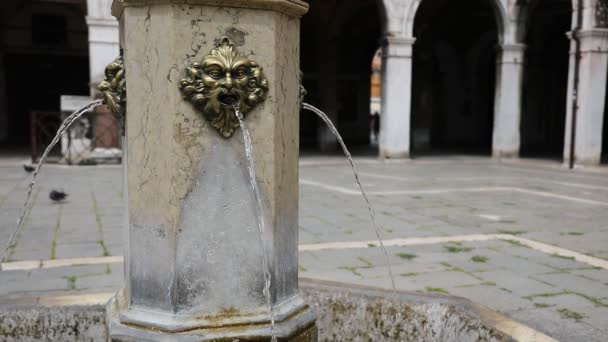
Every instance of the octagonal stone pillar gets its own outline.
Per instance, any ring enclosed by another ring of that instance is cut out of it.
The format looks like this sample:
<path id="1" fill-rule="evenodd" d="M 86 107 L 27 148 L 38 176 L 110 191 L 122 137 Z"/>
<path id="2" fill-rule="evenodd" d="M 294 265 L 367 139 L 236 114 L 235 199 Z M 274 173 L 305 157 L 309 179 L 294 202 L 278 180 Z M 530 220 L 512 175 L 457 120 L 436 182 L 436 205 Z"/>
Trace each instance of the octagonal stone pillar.
<path id="1" fill-rule="evenodd" d="M 228 38 L 239 53 L 255 61 L 263 68 L 269 87 L 265 101 L 248 113 L 245 120 L 251 132 L 256 161 L 256 181 L 260 188 L 265 226 L 264 239 L 271 277 L 270 293 L 276 321 L 275 333 L 279 340 L 316 341 L 315 316 L 298 294 L 298 169 L 299 73 L 299 19 L 307 10 L 307 4 L 298 0 L 114 0 L 112 14 L 119 19 L 127 88 L 126 140 L 128 147 L 125 190 L 128 204 L 128 241 L 125 253 L 125 288 L 109 304 L 109 332 L 113 341 L 161 340 L 166 341 L 218 341 L 239 339 L 268 340 L 270 336 L 270 314 L 263 292 L 264 284 L 261 239 L 258 229 L 258 212 L 248 173 L 242 133 L 238 128 L 232 137 L 225 138 L 184 98 L 179 88 L 180 80 L 186 76 L 185 68 L 210 53 L 222 39 Z"/>

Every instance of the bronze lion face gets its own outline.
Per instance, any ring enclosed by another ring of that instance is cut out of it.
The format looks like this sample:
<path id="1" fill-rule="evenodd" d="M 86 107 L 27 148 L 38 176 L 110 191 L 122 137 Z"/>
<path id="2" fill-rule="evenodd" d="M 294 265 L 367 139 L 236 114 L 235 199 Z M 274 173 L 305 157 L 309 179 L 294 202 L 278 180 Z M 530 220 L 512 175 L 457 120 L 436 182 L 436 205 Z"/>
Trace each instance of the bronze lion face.
<path id="1" fill-rule="evenodd" d="M 180 88 L 185 98 L 189 100 L 220 133 L 225 138 L 231 137 L 239 124 L 234 109 L 236 105 L 244 115 L 264 100 L 268 89 L 268 84 L 263 74 L 262 68 L 256 63 L 240 55 L 226 37 L 214 49 L 199 62 L 193 62 L 186 70 L 186 77 L 180 81 Z"/>

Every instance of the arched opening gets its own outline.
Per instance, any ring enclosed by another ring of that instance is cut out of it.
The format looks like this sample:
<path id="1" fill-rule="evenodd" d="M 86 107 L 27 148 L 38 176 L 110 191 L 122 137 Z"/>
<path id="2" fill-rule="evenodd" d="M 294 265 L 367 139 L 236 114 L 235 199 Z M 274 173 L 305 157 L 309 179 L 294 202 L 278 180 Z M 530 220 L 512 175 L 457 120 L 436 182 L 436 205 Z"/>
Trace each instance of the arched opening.
<path id="1" fill-rule="evenodd" d="M 464 2 L 444 0 L 424 0 L 419 7 L 415 17 L 413 31 L 416 41 L 414 46 L 413 63 L 411 135 L 412 138 L 412 154 L 453 152 L 460 153 L 491 154 L 491 148 L 494 102 L 496 65 L 496 51 L 499 27 L 494 4 L 489 0 L 471 0 Z"/>
<path id="2" fill-rule="evenodd" d="M 30 113 L 36 111 L 55 116 L 59 119 L 60 95 L 89 95 L 88 29 L 85 22 L 86 10 L 86 1 L 31 1 L 7 0 L 0 3 L 0 147 L 9 151 L 28 151 L 32 124 Z"/>
<path id="3" fill-rule="evenodd" d="M 525 58 L 521 120 L 521 143 L 520 156 L 525 157 L 538 157 L 561 158 L 564 146 L 569 60 L 569 51 L 570 43 L 566 34 L 571 28 L 572 7 L 571 0 L 538 0 L 530 5 L 527 18 L 525 38 L 526 49 Z"/>
<path id="4" fill-rule="evenodd" d="M 337 127 L 348 145 L 367 149 L 370 145 L 370 84 L 372 76 L 371 62 L 380 42 L 382 30 L 382 17 L 376 0 L 363 0 L 354 2 L 349 0 L 311 0 L 308 14 L 302 18 L 301 29 L 301 62 L 303 74 L 303 83 L 308 93 L 305 100 L 325 111 Z M 338 149 L 336 142 L 324 125 L 313 113 L 302 111 L 300 119 L 300 146 L 305 151 L 333 151 Z"/>

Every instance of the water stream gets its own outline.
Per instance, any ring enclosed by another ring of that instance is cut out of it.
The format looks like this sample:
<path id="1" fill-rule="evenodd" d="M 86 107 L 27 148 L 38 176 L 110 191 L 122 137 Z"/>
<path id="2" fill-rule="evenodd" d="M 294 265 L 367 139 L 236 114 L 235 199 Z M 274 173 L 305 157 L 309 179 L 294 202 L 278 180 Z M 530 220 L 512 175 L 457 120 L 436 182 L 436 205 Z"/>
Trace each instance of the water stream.
<path id="1" fill-rule="evenodd" d="M 31 195 L 39 173 L 44 162 L 50 152 L 59 141 L 61 137 L 71 126 L 75 122 L 84 114 L 94 109 L 104 101 L 102 100 L 96 100 L 74 112 L 65 119 L 61 124 L 55 136 L 45 150 L 39 160 L 33 173 L 31 182 L 29 184 L 25 200 L 21 210 L 21 213 L 17 221 L 17 225 L 10 237 L 3 251 L 0 261 L 0 270 L 1 268 L 1 263 L 6 261 L 8 251 L 13 243 L 16 236 L 21 228 L 24 218 L 28 211 L 28 206 Z"/>
<path id="2" fill-rule="evenodd" d="M 277 339 L 274 332 L 275 324 L 275 315 L 270 293 L 271 279 L 271 275 L 269 269 L 266 251 L 266 246 L 264 238 L 264 232 L 266 228 L 262 208 L 262 202 L 255 171 L 255 159 L 253 153 L 253 147 L 249 130 L 245 124 L 243 114 L 242 114 L 238 105 L 234 104 L 233 107 L 243 134 L 246 155 L 248 162 L 248 169 L 250 181 L 255 196 L 256 210 L 258 214 L 258 220 L 257 220 L 261 243 L 262 251 L 262 257 L 264 281 L 265 283 L 263 291 L 268 307 L 271 323 L 270 329 L 272 342 L 276 342 Z"/>
<path id="3" fill-rule="evenodd" d="M 388 253 L 383 242 L 381 231 L 376 221 L 375 212 L 359 178 L 359 174 L 352 157 L 341 136 L 329 117 L 323 112 L 317 108 L 307 103 L 303 103 L 303 108 L 313 112 L 319 116 L 325 123 L 338 141 L 351 166 L 355 180 L 366 203 L 375 233 L 381 248 L 384 254 L 386 264 L 390 278 L 393 292 L 396 293 L 396 289 L 395 280 Z"/>

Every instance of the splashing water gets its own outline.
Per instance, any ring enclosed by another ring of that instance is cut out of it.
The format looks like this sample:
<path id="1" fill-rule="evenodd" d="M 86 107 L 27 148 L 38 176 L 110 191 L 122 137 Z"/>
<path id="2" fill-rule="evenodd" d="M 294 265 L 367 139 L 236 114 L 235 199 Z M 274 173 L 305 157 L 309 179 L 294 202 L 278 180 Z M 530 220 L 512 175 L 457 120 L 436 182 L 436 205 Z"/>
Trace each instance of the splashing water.
<path id="1" fill-rule="evenodd" d="M 317 108 L 307 103 L 303 103 L 303 108 L 313 112 L 319 116 L 325 123 L 333 134 L 337 139 L 344 153 L 348 159 L 352 169 L 355 180 L 366 203 L 375 233 L 385 257 L 386 264 L 390 278 L 393 292 L 396 294 L 396 288 L 395 281 L 388 253 L 384 245 L 380 229 L 376 221 L 375 212 L 359 178 L 359 174 L 352 157 L 339 133 L 329 117 L 323 112 Z"/>
<path id="2" fill-rule="evenodd" d="M 262 257 L 264 281 L 265 283 L 263 291 L 267 304 L 270 316 L 271 324 L 270 328 L 271 338 L 271 342 L 278 342 L 274 332 L 275 324 L 275 315 L 270 293 L 271 279 L 266 252 L 266 248 L 264 240 L 264 235 L 265 225 L 264 216 L 262 210 L 262 204 L 260 192 L 257 184 L 255 170 L 255 160 L 253 154 L 253 147 L 250 133 L 245 124 L 243 114 L 242 114 L 238 105 L 234 104 L 233 107 L 243 134 L 246 155 L 248 162 L 248 169 L 251 185 L 255 196 L 258 216 L 258 227 L 261 241 L 262 251 Z"/>
<path id="3" fill-rule="evenodd" d="M 28 190 L 21 212 L 20 216 L 17 221 L 17 225 L 10 237 L 3 251 L 2 258 L 0 261 L 0 270 L 1 268 L 1 263 L 5 261 L 9 250 L 22 225 L 24 218 L 28 211 L 28 204 L 39 172 L 45 159 L 53 148 L 59 141 L 62 135 L 70 128 L 73 123 L 86 113 L 94 109 L 104 101 L 102 100 L 96 100 L 76 111 L 67 117 L 61 124 L 55 136 L 45 150 L 39 160 L 33 173 L 32 179 L 28 186 Z"/>

